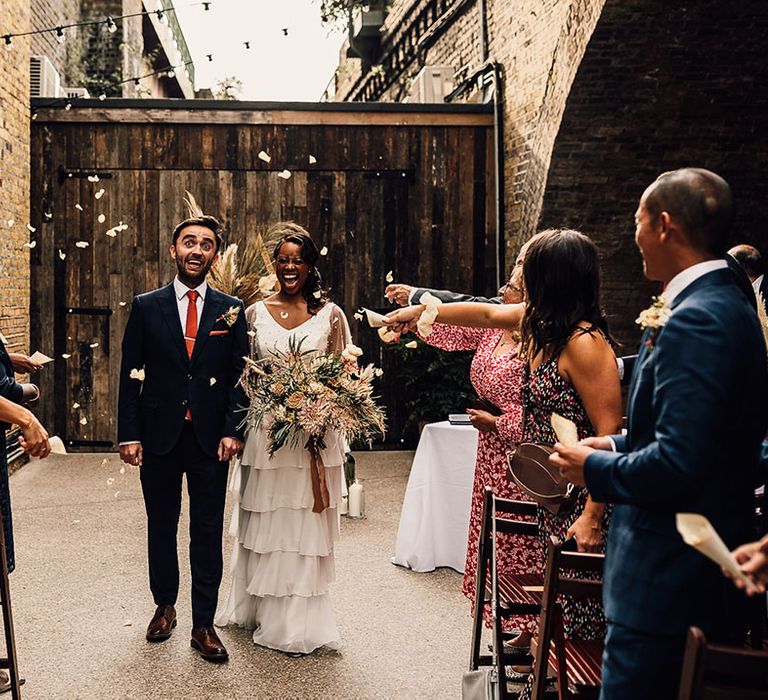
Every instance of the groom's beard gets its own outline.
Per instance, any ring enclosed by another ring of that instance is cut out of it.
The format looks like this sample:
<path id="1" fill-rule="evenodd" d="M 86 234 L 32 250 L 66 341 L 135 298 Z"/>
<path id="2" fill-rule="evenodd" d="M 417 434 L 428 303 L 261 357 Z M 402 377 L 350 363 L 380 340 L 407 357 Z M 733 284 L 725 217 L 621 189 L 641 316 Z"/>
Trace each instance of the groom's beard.
<path id="1" fill-rule="evenodd" d="M 201 266 L 196 269 L 191 269 L 187 267 L 187 258 L 182 258 L 177 255 L 176 260 L 178 277 L 181 282 L 190 288 L 194 288 L 198 286 L 205 280 L 208 273 L 213 264 L 214 259 L 210 259 L 207 263 L 203 260 Z"/>

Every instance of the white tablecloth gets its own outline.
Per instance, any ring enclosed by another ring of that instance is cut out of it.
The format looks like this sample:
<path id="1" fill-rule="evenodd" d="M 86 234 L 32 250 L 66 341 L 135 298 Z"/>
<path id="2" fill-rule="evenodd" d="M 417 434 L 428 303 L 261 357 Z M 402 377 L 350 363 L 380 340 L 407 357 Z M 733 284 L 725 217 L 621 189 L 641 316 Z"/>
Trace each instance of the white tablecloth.
<path id="1" fill-rule="evenodd" d="M 477 447 L 477 430 L 470 426 L 455 426 L 446 421 L 425 425 L 416 451 L 407 486 L 399 526 L 393 563 L 420 572 L 432 571 L 437 567 L 449 567 L 463 573 L 465 563 L 472 488 Z"/>

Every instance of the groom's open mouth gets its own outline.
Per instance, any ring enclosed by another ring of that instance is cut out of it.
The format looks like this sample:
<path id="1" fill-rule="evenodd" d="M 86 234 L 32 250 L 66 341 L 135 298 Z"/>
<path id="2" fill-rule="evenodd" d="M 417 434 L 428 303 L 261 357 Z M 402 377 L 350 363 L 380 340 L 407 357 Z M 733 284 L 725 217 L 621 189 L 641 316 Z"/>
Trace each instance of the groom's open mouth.
<path id="1" fill-rule="evenodd" d="M 196 272 L 201 271 L 205 265 L 201 259 L 187 259 L 185 262 L 185 266 L 191 271 Z"/>

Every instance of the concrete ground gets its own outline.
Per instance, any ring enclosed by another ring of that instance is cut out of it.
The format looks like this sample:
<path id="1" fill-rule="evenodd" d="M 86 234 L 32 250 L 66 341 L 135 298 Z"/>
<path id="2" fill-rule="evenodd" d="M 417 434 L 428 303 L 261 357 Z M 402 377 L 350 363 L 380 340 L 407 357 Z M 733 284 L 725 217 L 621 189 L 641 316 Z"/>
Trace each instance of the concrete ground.
<path id="1" fill-rule="evenodd" d="M 18 568 L 10 577 L 20 668 L 27 681 L 22 693 L 25 699 L 158 698 L 458 698 L 469 653 L 470 629 L 469 605 L 460 592 L 461 575 L 447 568 L 428 574 L 417 574 L 390 564 L 412 452 L 373 452 L 358 454 L 358 474 L 366 489 L 367 518 L 359 521 L 342 518 L 342 535 L 336 558 L 338 578 L 331 590 L 343 644 L 340 652 L 321 651 L 299 660 L 253 645 L 248 631 L 233 629 L 220 631 L 231 660 L 221 667 L 203 661 L 188 646 L 191 623 L 186 518 L 180 526 L 182 585 L 177 606 L 179 624 L 171 640 L 151 646 L 143 637 L 154 608 L 148 588 L 145 549 L 145 518 L 137 470 L 122 466 L 116 454 L 56 455 L 30 463 L 11 477 Z M 231 546 L 225 536 L 225 569 Z M 226 571 L 222 591 L 229 585 Z"/>

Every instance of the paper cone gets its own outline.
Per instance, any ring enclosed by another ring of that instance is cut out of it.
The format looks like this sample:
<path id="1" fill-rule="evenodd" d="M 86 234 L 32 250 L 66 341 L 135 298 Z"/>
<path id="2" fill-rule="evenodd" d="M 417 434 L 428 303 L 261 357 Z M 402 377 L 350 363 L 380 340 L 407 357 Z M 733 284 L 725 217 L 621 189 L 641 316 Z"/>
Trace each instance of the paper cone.
<path id="1" fill-rule="evenodd" d="M 41 352 L 37 351 L 30 356 L 30 360 L 39 364 L 45 364 L 53 361 L 53 358 L 49 357 Z"/>
<path id="2" fill-rule="evenodd" d="M 574 422 L 554 412 L 551 415 L 551 424 L 558 440 L 562 444 L 567 447 L 572 447 L 579 444 L 577 427 Z"/>
<path id="3" fill-rule="evenodd" d="M 49 443 L 51 447 L 51 452 L 59 454 L 67 454 L 64 444 L 60 437 L 54 435 L 54 436 L 49 437 Z"/>
<path id="4" fill-rule="evenodd" d="M 371 328 L 380 328 L 386 326 L 383 315 L 365 308 L 363 308 L 368 323 Z"/>
<path id="5" fill-rule="evenodd" d="M 676 527 L 685 542 L 710 559 L 723 569 L 727 571 L 736 578 L 744 582 L 748 590 L 757 590 L 753 583 L 740 569 L 739 565 L 727 547 L 706 517 L 702 515 L 693 513 L 677 513 L 676 518 Z"/>

